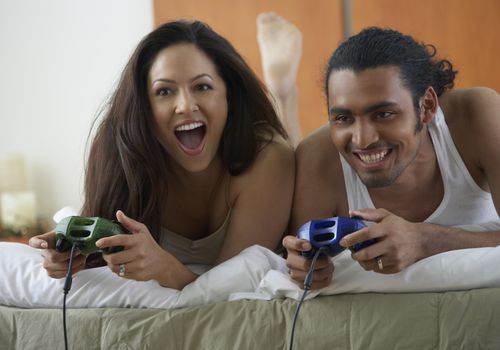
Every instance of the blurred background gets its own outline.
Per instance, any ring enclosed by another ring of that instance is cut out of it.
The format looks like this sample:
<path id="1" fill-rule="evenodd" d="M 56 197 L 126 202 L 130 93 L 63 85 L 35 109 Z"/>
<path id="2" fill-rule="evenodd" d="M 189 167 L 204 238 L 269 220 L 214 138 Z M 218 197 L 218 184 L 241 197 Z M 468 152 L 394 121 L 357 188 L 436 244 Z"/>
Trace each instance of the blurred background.
<path id="1" fill-rule="evenodd" d="M 55 211 L 66 205 L 80 210 L 87 142 L 92 123 L 109 96 L 129 56 L 141 38 L 156 26 L 166 21 L 181 18 L 202 20 L 230 41 L 261 77 L 262 75 L 256 33 L 255 17 L 262 12 L 275 11 L 296 25 L 303 32 L 303 54 L 298 76 L 300 121 L 304 136 L 327 122 L 326 105 L 322 89 L 323 67 L 332 51 L 347 35 L 356 33 L 364 27 L 375 25 L 397 29 L 437 48 L 439 57 L 448 58 L 459 72 L 455 87 L 488 86 L 500 92 L 500 46 L 499 31 L 500 1 L 496 0 L 255 0 L 43 0 L 0 0 L 0 231 L 19 234 L 36 232 L 52 225 L 50 219 Z"/>

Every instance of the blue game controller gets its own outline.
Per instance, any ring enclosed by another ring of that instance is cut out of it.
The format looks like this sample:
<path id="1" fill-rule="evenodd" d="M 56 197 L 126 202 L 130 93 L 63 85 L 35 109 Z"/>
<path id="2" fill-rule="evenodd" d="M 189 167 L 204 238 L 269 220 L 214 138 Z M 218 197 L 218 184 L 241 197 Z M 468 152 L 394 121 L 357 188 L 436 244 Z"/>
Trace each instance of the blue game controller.
<path id="1" fill-rule="evenodd" d="M 322 253 L 331 257 L 335 256 L 342 252 L 345 248 L 339 245 L 340 240 L 345 236 L 366 227 L 363 221 L 357 218 L 336 217 L 317 220 L 311 220 L 300 227 L 297 234 L 298 238 L 309 241 L 312 247 L 311 251 L 303 252 L 302 255 L 310 259 L 312 259 L 317 251 L 322 248 Z M 371 239 L 352 246 L 348 248 L 353 251 L 358 251 L 370 245 L 374 244 L 377 240 Z"/>

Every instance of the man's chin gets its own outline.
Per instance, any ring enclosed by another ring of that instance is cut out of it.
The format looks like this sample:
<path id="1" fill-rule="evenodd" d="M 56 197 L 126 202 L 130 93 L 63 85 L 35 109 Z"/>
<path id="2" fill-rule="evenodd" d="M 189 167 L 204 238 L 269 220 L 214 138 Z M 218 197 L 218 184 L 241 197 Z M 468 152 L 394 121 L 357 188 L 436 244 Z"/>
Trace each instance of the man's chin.
<path id="1" fill-rule="evenodd" d="M 364 185 L 368 188 L 377 188 L 391 186 L 389 185 L 393 184 L 396 179 L 396 177 L 378 177 L 364 176 L 360 176 L 360 178 Z"/>

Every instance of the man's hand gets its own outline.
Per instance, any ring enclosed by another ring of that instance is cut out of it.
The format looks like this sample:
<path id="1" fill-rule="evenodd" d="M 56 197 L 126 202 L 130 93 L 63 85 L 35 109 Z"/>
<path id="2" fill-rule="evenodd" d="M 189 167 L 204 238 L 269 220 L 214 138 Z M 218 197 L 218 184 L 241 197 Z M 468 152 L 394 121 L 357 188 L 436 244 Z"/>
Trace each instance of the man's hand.
<path id="1" fill-rule="evenodd" d="M 369 239 L 376 239 L 376 243 L 357 252 L 352 252 L 352 258 L 360 263 L 365 270 L 388 274 L 397 273 L 416 262 L 426 257 L 425 248 L 426 234 L 421 230 L 422 224 L 414 223 L 405 220 L 384 209 L 363 209 L 350 212 L 351 216 L 356 216 L 375 223 L 346 236 L 341 240 L 340 244 L 345 247 L 351 246 Z"/>
<path id="2" fill-rule="evenodd" d="M 55 244 L 56 238 L 54 230 L 46 233 L 32 237 L 28 243 L 31 247 L 41 249 L 41 254 L 44 258 L 43 267 L 46 269 L 48 276 L 58 279 L 66 276 L 69 265 L 69 258 L 71 251 L 59 252 L 55 250 Z M 75 250 L 73 260 L 72 271 L 72 275 L 85 268 L 85 263 L 86 257 L 80 254 L 79 250 Z"/>
<path id="3" fill-rule="evenodd" d="M 286 263 L 291 277 L 298 286 L 302 288 L 304 287 L 304 281 L 310 268 L 312 260 L 307 259 L 301 255 L 301 251 L 307 251 L 311 250 L 311 246 L 309 242 L 300 239 L 294 236 L 286 236 L 283 240 L 283 245 L 287 250 L 288 254 Z M 318 289 L 329 285 L 332 279 L 334 268 L 333 264 L 329 258 L 325 256 L 321 256 L 317 260 L 315 265 L 313 282 L 311 288 L 312 289 Z"/>

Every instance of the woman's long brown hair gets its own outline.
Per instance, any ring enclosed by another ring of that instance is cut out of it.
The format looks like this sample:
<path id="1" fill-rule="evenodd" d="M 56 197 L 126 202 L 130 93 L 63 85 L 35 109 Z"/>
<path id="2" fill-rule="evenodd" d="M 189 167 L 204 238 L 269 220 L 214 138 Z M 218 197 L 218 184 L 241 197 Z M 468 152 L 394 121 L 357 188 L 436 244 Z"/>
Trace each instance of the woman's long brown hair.
<path id="1" fill-rule="evenodd" d="M 147 75 L 158 52 L 169 46 L 182 43 L 191 43 L 208 55 L 213 61 L 219 74 L 226 84 L 228 105 L 228 116 L 219 147 L 218 153 L 231 175 L 235 176 L 241 174 L 251 165 L 259 151 L 274 133 L 287 137 L 262 84 L 230 43 L 202 22 L 175 21 L 164 24 L 149 34 L 140 42 L 123 71 L 119 84 L 98 127 L 90 149 L 85 177 L 85 200 L 82 210 L 83 215 L 114 219 L 117 210 L 121 209 L 129 216 L 147 225 L 157 241 L 162 220 L 166 213 L 160 208 L 166 194 L 167 160 L 166 152 L 155 137 L 153 118 L 147 94 Z"/>

